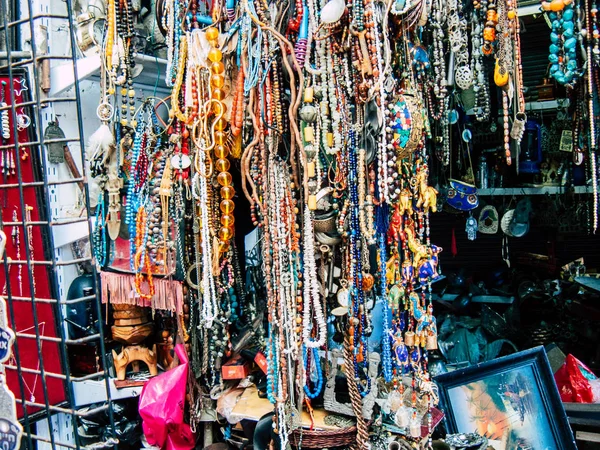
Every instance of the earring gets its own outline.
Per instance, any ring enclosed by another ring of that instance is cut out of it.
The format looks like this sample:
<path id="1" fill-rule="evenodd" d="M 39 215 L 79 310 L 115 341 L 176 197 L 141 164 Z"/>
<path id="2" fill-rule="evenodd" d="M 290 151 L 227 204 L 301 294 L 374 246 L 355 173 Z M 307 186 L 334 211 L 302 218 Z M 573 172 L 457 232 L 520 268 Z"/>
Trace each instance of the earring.
<path id="1" fill-rule="evenodd" d="M 477 220 L 470 213 L 470 215 L 466 222 L 466 226 L 465 230 L 467 234 L 468 239 L 472 241 L 476 240 L 478 227 Z"/>

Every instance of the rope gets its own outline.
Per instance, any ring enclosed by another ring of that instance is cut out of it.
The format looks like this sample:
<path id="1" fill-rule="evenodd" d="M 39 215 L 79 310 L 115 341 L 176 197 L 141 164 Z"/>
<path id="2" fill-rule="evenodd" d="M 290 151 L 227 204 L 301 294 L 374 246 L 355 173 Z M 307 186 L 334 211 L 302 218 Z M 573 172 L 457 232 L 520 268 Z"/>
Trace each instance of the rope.
<path id="1" fill-rule="evenodd" d="M 369 448 L 369 437 L 367 424 L 362 414 L 362 398 L 358 390 L 357 383 L 353 369 L 354 368 L 353 355 L 351 349 L 348 335 L 346 334 L 344 341 L 344 369 L 346 377 L 353 410 L 356 416 L 357 421 L 356 425 L 357 429 L 357 434 L 356 445 L 353 446 L 354 450 L 365 450 Z"/>

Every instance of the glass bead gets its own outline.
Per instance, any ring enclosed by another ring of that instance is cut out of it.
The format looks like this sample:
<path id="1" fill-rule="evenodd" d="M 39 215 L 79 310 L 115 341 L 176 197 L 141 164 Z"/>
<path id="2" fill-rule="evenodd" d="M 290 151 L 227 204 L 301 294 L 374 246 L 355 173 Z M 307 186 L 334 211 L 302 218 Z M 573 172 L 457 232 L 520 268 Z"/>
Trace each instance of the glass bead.
<path id="1" fill-rule="evenodd" d="M 215 122 L 214 129 L 218 131 L 222 131 L 223 130 L 227 127 L 228 123 L 226 119 L 222 118 L 220 118 Z"/>
<path id="2" fill-rule="evenodd" d="M 214 136 L 215 142 L 218 145 L 225 145 L 227 142 L 227 133 L 226 133 L 222 131 L 216 131 Z"/>
<path id="3" fill-rule="evenodd" d="M 217 145 L 214 150 L 216 158 L 226 158 L 229 154 L 229 149 L 224 145 Z"/>
<path id="4" fill-rule="evenodd" d="M 223 100 L 226 96 L 226 94 L 224 90 L 217 88 L 216 88 L 212 90 L 212 98 L 218 100 Z"/>
<path id="5" fill-rule="evenodd" d="M 231 186 L 225 186 L 221 188 L 220 192 L 223 199 L 227 199 L 228 200 L 233 199 L 233 198 L 235 194 L 235 189 Z"/>
<path id="6" fill-rule="evenodd" d="M 228 214 L 228 215 L 232 214 L 235 208 L 235 204 L 234 204 L 233 200 L 222 200 L 220 204 L 220 209 L 223 214 Z"/>
<path id="7" fill-rule="evenodd" d="M 222 74 L 220 75 L 215 75 L 217 74 L 210 76 L 210 82 L 212 87 L 217 88 L 221 88 L 224 86 L 225 82 L 225 78 Z"/>
<path id="8" fill-rule="evenodd" d="M 222 159 L 218 159 L 216 163 L 216 168 L 218 172 L 226 172 L 228 171 L 230 167 L 230 163 L 229 160 L 220 158 Z"/>
<path id="9" fill-rule="evenodd" d="M 222 60 L 222 52 L 218 49 L 214 48 L 210 50 L 208 54 L 208 57 L 211 62 L 218 62 Z"/>
<path id="10" fill-rule="evenodd" d="M 214 62 L 211 66 L 211 70 L 213 74 L 222 74 L 225 70 L 224 64 L 220 61 L 216 62 Z"/>
<path id="11" fill-rule="evenodd" d="M 223 216 L 222 214 L 220 221 L 223 226 L 228 227 L 232 227 L 234 224 L 235 220 L 233 215 L 228 214 L 224 214 Z"/>
<path id="12" fill-rule="evenodd" d="M 232 175 L 228 172 L 222 172 L 218 174 L 217 178 L 217 182 L 222 186 L 227 186 L 231 185 L 232 179 Z"/>
<path id="13" fill-rule="evenodd" d="M 219 231 L 219 239 L 223 241 L 227 241 L 231 239 L 233 236 L 233 232 L 232 228 L 228 227 L 221 227 Z"/>
<path id="14" fill-rule="evenodd" d="M 224 253 L 228 251 L 230 246 L 228 241 L 220 241 L 219 244 L 219 251 L 220 253 Z"/>
<path id="15" fill-rule="evenodd" d="M 219 33 L 217 29 L 213 27 L 211 27 L 206 30 L 205 35 L 207 40 L 212 41 L 218 39 Z"/>
<path id="16" fill-rule="evenodd" d="M 227 112 L 227 107 L 224 103 L 220 102 L 213 102 L 212 105 L 212 110 L 215 115 L 223 115 Z"/>

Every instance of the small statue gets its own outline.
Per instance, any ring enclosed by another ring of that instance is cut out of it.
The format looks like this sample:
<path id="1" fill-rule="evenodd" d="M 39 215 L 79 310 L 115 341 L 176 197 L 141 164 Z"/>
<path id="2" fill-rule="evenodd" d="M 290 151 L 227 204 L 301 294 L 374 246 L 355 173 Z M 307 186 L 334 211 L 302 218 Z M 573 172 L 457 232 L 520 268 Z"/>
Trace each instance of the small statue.
<path id="1" fill-rule="evenodd" d="M 430 209 L 433 213 L 437 212 L 437 196 L 438 192 L 434 187 L 428 186 L 427 181 L 428 175 L 427 171 L 419 171 L 416 177 L 419 184 L 419 197 L 416 204 L 417 208 L 423 208 L 427 213 Z"/>

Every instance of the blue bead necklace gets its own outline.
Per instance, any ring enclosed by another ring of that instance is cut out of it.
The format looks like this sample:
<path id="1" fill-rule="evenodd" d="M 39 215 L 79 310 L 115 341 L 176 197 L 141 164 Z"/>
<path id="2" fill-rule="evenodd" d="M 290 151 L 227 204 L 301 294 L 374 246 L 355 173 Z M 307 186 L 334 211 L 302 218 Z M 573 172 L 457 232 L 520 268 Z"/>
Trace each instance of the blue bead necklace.
<path id="1" fill-rule="evenodd" d="M 574 13 L 573 4 L 565 5 L 564 10 L 557 12 L 549 12 L 548 16 L 552 23 L 552 31 L 550 36 L 551 44 L 549 48 L 550 74 L 559 84 L 564 85 L 571 84 L 579 75 L 576 52 L 577 44 L 577 39 L 575 35 Z"/>
<path id="2" fill-rule="evenodd" d="M 352 266 L 353 286 L 351 290 L 352 306 L 352 313 L 351 324 L 354 329 L 353 339 L 354 343 L 354 350 L 353 354 L 355 378 L 360 380 L 361 366 L 365 367 L 368 363 L 367 350 L 367 344 L 364 332 L 366 328 L 366 309 L 363 286 L 362 261 L 362 244 L 360 235 L 358 185 L 358 167 L 356 139 L 355 130 L 350 130 L 349 134 L 350 138 L 348 184 L 350 188 L 350 220 L 351 224 L 350 231 L 350 245 L 352 260 Z M 358 390 L 363 398 L 370 392 L 371 384 L 371 379 L 367 375 L 366 386 L 361 383 L 357 383 Z M 362 363 L 358 362 L 358 356 L 362 349 Z"/>
<path id="3" fill-rule="evenodd" d="M 311 399 L 314 399 L 320 395 L 323 387 L 323 375 L 318 352 L 317 348 L 310 349 L 310 359 L 309 356 L 309 352 L 304 344 L 302 347 L 304 365 L 306 369 L 307 378 L 306 383 L 304 386 L 304 391 L 307 397 Z M 308 383 L 311 378 L 310 373 L 310 368 L 313 367 L 317 379 L 314 383 L 314 389 L 311 390 Z"/>

